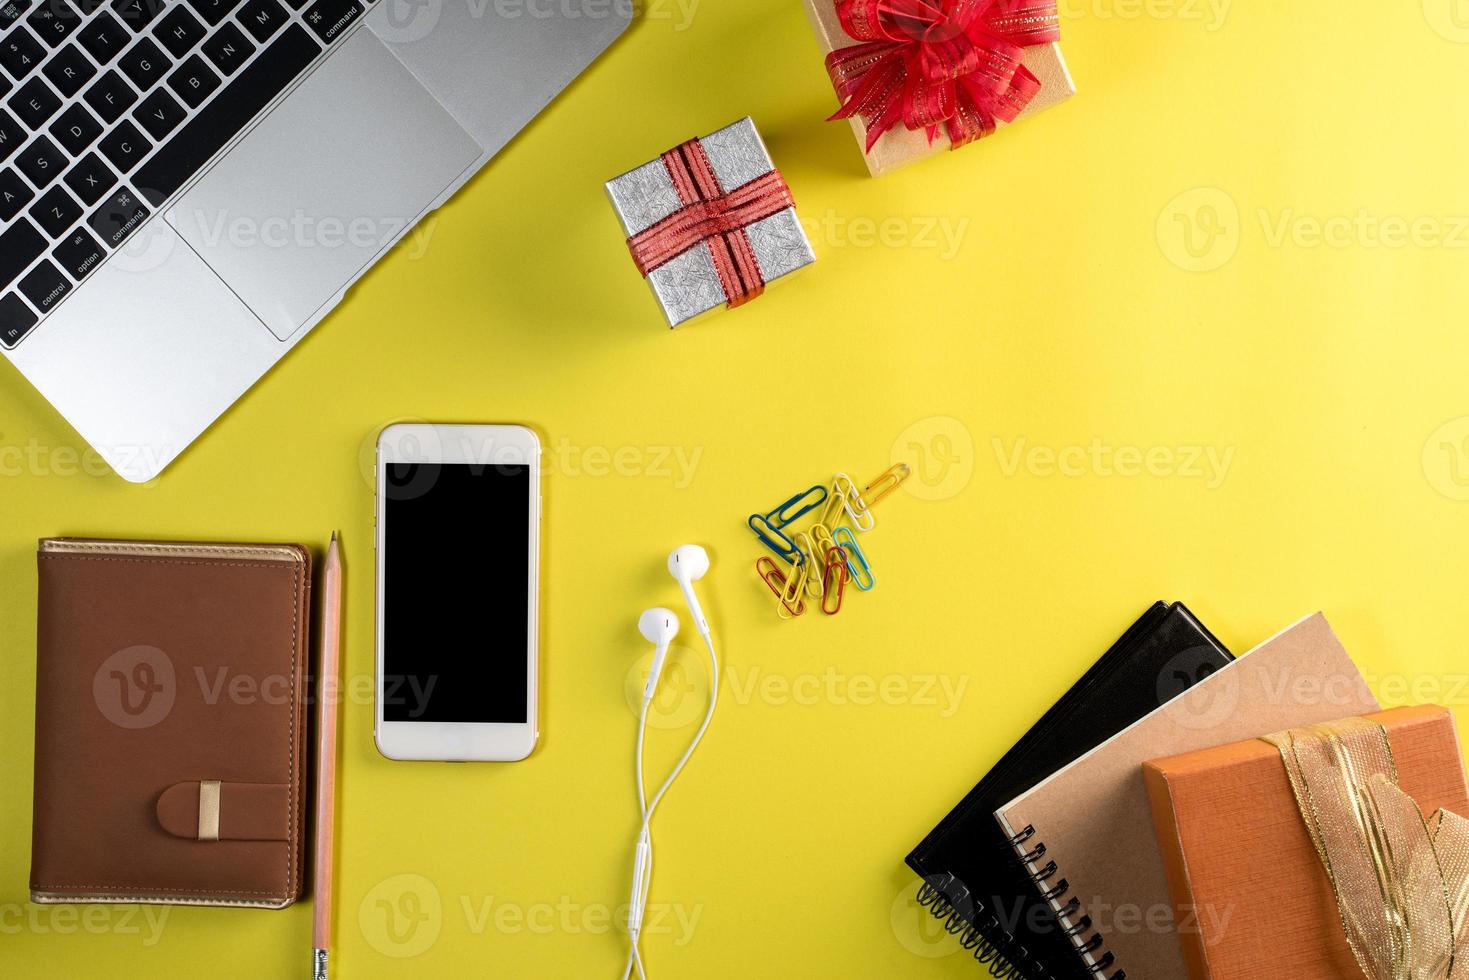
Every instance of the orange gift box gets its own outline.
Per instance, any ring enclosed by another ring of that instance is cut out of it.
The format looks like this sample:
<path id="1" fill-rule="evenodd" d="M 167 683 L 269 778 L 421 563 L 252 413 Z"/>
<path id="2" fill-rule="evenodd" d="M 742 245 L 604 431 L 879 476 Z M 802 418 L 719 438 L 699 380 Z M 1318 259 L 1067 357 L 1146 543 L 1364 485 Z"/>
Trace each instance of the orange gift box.
<path id="1" fill-rule="evenodd" d="M 1144 775 L 1176 915 L 1177 929 L 1191 980 L 1253 980 L 1276 977 L 1297 980 L 1339 980 L 1363 975 L 1348 944 L 1331 884 L 1306 827 L 1278 748 L 1259 738 L 1145 763 Z M 1388 710 L 1364 716 L 1385 726 L 1398 770 L 1398 785 L 1417 802 L 1425 816 L 1440 808 L 1469 816 L 1469 797 L 1453 715 L 1444 707 L 1424 706 Z"/>

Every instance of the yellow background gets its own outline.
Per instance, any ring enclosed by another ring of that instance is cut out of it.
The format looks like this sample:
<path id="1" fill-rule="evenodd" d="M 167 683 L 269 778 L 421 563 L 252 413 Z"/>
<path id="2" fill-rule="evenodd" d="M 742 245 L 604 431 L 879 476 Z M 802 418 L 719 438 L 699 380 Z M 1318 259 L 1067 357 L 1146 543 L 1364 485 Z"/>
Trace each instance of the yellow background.
<path id="1" fill-rule="evenodd" d="M 775 0 L 646 0 L 634 29 L 157 482 L 140 488 L 78 465 L 79 437 L 9 368 L 0 395 L 0 656 L 0 971 L 9 976 L 305 976 L 311 911 L 170 910 L 159 934 L 117 909 L 90 920 L 28 907 L 36 537 L 59 534 L 323 542 L 335 526 L 348 542 L 348 678 L 371 683 L 371 489 L 362 456 L 382 422 L 399 419 L 532 422 L 547 440 L 542 745 L 527 763 L 469 767 L 385 762 L 372 747 L 370 697 L 344 709 L 337 964 L 341 977 L 614 977 L 625 947 L 606 916 L 625 900 L 636 819 L 631 770 L 635 720 L 623 692 L 645 646 L 634 625 L 645 606 L 683 607 L 662 563 L 675 544 L 705 542 L 715 562 L 701 589 L 731 676 L 710 738 L 659 816 L 653 904 L 670 910 L 645 944 L 648 967 L 661 978 L 781 975 L 973 978 L 975 966 L 919 929 L 902 857 L 1041 711 L 1155 598 L 1182 599 L 1238 651 L 1308 611 L 1324 608 L 1384 701 L 1445 700 L 1465 711 L 1463 589 L 1469 570 L 1469 348 L 1463 310 L 1469 145 L 1460 110 L 1469 75 L 1469 14 L 1461 0 L 1209 5 L 1193 0 L 1064 0 L 1064 48 L 1080 91 L 1072 101 L 983 143 L 877 181 L 867 178 L 847 126 L 822 122 L 835 103 L 799 5 Z M 628 259 L 601 185 L 609 177 L 747 113 L 757 120 L 811 230 L 819 262 L 747 308 L 668 333 Z M 919 466 L 910 488 L 879 505 L 880 527 L 864 538 L 880 583 L 837 618 L 779 623 L 751 565 L 760 552 L 743 519 L 842 469 L 865 482 L 898 455 Z M 425 899 L 421 931 L 387 934 L 381 909 L 411 891 Z M 696 650 L 662 707 L 701 693 Z M 1153 459 L 1152 472 L 1119 471 L 1116 451 Z M 657 729 L 659 760 L 693 731 Z M 1195 448 L 1229 465 L 1186 466 Z"/>

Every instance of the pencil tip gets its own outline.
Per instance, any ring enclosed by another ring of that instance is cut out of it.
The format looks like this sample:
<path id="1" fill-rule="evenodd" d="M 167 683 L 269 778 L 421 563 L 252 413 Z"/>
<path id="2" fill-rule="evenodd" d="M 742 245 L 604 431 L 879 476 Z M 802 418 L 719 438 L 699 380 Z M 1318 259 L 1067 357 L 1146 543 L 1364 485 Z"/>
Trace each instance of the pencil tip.
<path id="1" fill-rule="evenodd" d="M 336 543 L 338 539 L 338 533 L 334 530 L 331 536 L 331 542 Z"/>

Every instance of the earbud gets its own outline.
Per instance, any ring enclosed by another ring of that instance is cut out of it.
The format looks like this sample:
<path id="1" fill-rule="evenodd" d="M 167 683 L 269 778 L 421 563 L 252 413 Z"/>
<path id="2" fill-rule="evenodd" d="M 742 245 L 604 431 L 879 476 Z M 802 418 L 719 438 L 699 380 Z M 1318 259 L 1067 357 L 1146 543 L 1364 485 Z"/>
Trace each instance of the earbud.
<path id="1" fill-rule="evenodd" d="M 679 631 L 679 621 L 675 613 L 663 607 L 653 607 L 642 613 L 639 620 L 639 631 L 644 638 L 655 645 L 655 651 L 645 690 L 645 699 L 650 701 L 655 692 L 664 664 L 669 646 Z"/>
<path id="2" fill-rule="evenodd" d="M 692 582 L 701 578 L 707 573 L 710 567 L 710 560 L 707 552 L 701 546 L 689 544 L 678 547 L 669 555 L 668 566 L 670 574 L 678 581 L 690 611 L 694 618 L 696 628 L 706 639 L 710 634 L 710 629 L 693 588 Z"/>

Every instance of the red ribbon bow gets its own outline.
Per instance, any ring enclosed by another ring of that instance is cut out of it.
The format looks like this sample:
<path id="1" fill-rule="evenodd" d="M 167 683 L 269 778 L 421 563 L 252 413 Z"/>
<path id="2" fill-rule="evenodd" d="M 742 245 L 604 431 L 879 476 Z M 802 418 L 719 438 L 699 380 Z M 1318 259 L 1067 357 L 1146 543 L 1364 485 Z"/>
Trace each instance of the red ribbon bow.
<path id="1" fill-rule="evenodd" d="M 644 277 L 662 265 L 706 241 L 729 308 L 737 307 L 761 295 L 766 282 L 745 229 L 756 222 L 795 205 L 782 175 L 775 169 L 737 188 L 724 191 L 699 139 L 692 140 L 663 154 L 661 158 L 684 207 L 627 240 L 637 268 Z"/>
<path id="2" fill-rule="evenodd" d="M 867 124 L 866 150 L 870 151 L 881 136 L 901 122 L 910 130 L 924 130 L 932 143 L 942 127 L 955 148 L 994 132 L 997 120 L 1012 122 L 1041 88 L 1041 83 L 1022 63 L 1023 48 L 1032 45 L 1053 42 L 1059 38 L 1059 18 L 1056 0 L 834 0 L 842 27 L 859 44 L 834 51 L 826 58 L 827 68 L 843 105 L 831 120 L 860 116 Z"/>

